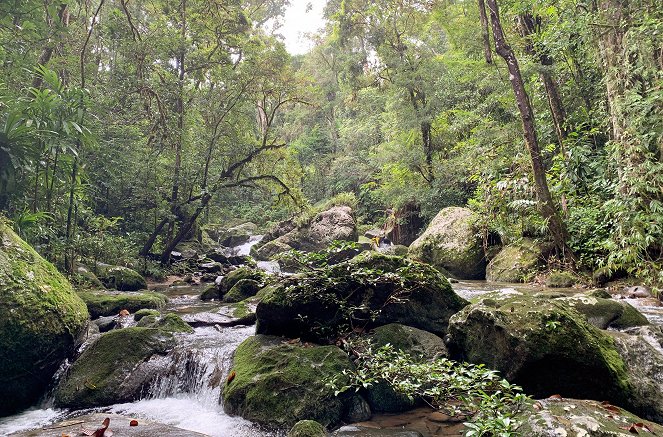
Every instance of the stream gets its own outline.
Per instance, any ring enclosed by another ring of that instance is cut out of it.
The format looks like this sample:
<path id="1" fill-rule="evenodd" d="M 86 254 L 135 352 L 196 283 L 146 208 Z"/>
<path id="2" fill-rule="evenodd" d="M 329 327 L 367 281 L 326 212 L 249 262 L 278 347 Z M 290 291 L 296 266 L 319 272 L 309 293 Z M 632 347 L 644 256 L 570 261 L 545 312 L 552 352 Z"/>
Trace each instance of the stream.
<path id="1" fill-rule="evenodd" d="M 118 404 L 93 410 L 75 411 L 56 409 L 52 407 L 52 399 L 46 398 L 40 405 L 13 416 L 0 419 L 0 437 L 31 429 L 40 428 L 59 421 L 94 411 L 120 414 L 149 420 L 216 437 L 228 436 L 241 437 L 276 436 L 241 418 L 228 416 L 219 402 L 221 390 L 230 366 L 233 352 L 240 343 L 254 333 L 255 326 L 218 327 L 220 326 L 196 328 L 194 334 L 180 334 L 178 346 L 166 356 L 152 359 L 164 360 L 163 367 L 170 370 L 155 382 L 141 400 L 132 403 Z M 182 316 L 202 312 L 215 313 L 224 311 L 225 305 L 217 302 L 203 302 L 198 298 L 203 286 L 168 286 L 163 284 L 150 287 L 167 295 L 169 301 L 163 312 L 174 312 Z M 536 293 L 547 289 L 520 284 L 503 284 L 480 281 L 462 281 L 452 285 L 458 294 L 468 299 L 493 291 L 505 293 Z M 643 305 L 641 299 L 629 299 L 628 302 L 637 307 L 652 323 L 663 324 L 663 307 Z M 261 240 L 253 237 L 247 243 L 234 249 L 239 254 L 249 253 L 251 246 Z M 267 262 L 260 265 L 265 271 L 278 272 L 278 263 Z M 557 293 L 573 294 L 583 291 L 576 289 L 554 289 Z"/>

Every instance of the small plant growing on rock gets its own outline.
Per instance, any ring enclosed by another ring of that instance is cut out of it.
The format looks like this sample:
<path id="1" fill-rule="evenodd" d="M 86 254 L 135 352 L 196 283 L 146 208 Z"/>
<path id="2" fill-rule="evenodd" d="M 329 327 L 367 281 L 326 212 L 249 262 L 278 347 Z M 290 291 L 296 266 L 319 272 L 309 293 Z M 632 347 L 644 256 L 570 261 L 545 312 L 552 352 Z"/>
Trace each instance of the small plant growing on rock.
<path id="1" fill-rule="evenodd" d="M 344 379 L 349 378 L 349 383 L 342 385 L 337 384 L 340 378 L 335 378 L 328 383 L 338 395 L 353 388 L 356 392 L 377 383 L 386 382 L 396 391 L 405 395 L 411 399 L 421 398 L 431 406 L 442 410 L 448 415 L 469 417 L 469 421 L 464 423 L 467 429 L 465 435 L 469 437 L 488 436 L 515 436 L 520 423 L 515 417 L 527 399 L 519 386 L 511 384 L 499 376 L 497 371 L 488 369 L 481 365 L 462 363 L 443 358 L 427 362 L 418 362 L 405 352 L 395 349 L 389 344 L 376 349 L 366 340 L 360 338 L 344 343 L 349 353 L 355 357 L 356 371 L 344 371 Z"/>

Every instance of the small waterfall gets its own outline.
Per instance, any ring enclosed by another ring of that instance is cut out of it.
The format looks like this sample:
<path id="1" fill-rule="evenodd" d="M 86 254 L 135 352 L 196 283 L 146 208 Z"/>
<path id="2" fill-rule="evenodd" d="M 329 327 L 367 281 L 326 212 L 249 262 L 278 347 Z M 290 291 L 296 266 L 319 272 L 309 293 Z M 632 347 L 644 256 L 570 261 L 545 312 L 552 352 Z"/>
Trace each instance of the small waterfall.
<path id="1" fill-rule="evenodd" d="M 262 235 L 252 235 L 247 242 L 236 247 L 232 248 L 233 253 L 239 256 L 248 256 L 252 247 L 261 241 L 265 237 Z"/>

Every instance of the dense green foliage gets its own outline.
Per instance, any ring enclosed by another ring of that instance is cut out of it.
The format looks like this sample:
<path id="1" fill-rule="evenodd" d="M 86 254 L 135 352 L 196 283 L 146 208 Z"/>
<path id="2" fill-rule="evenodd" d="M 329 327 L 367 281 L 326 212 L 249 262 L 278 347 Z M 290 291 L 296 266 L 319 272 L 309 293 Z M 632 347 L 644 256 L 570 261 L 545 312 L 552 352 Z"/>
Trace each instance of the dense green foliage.
<path id="1" fill-rule="evenodd" d="M 394 349 L 390 344 L 374 349 L 371 344 L 361 339 L 347 345 L 352 353 L 357 355 L 356 370 L 344 372 L 343 379 L 349 379 L 345 386 L 338 380 L 332 380 L 330 384 L 338 394 L 353 388 L 359 390 L 381 382 L 386 382 L 397 391 L 406 395 L 410 398 L 420 397 L 433 406 L 444 410 L 452 416 L 463 415 L 471 419 L 464 424 L 467 428 L 465 436 L 515 436 L 520 422 L 514 418 L 527 399 L 520 388 L 501 378 L 496 371 L 487 369 L 482 365 L 474 365 L 441 358 L 428 362 L 418 362 L 405 352 Z"/>
<path id="2" fill-rule="evenodd" d="M 418 0 L 328 0 L 325 27 L 315 37 L 315 47 L 306 55 L 291 57 L 271 30 L 289 2 L 282 0 L 189 1 L 159 0 L 147 3 L 112 0 L 42 2 L 26 0 L 0 4 L 0 70 L 5 84 L 0 88 L 0 207 L 18 231 L 52 261 L 72 271 L 77 259 L 109 262 L 154 271 L 148 263 L 136 263 L 137 254 L 153 253 L 164 262 L 176 242 L 195 236 L 200 223 L 247 219 L 263 225 L 283 219 L 341 193 L 355 202 L 361 225 L 379 225 L 388 210 L 414 204 L 429 221 L 442 207 L 468 204 L 479 213 L 482 236 L 498 233 L 505 244 L 527 237 L 548 239 L 548 225 L 541 216 L 519 116 L 505 63 L 496 54 L 487 59 L 478 6 L 485 2 Z M 568 242 L 581 268 L 624 272 L 660 284 L 663 247 L 662 80 L 663 10 L 652 0 L 625 3 L 614 0 L 591 2 L 501 0 L 499 12 L 506 36 L 518 59 L 529 98 L 552 197 L 568 231 Z M 492 44 L 490 22 L 485 37 Z"/>

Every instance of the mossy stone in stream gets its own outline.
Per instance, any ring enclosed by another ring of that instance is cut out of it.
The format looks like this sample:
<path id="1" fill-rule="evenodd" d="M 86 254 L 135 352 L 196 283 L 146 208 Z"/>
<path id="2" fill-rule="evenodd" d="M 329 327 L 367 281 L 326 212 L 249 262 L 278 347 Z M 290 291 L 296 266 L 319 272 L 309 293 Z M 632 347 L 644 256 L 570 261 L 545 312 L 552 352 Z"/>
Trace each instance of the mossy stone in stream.
<path id="1" fill-rule="evenodd" d="M 303 420 L 296 423 L 288 433 L 286 437 L 326 437 L 329 435 L 324 427 L 319 423 L 313 420 Z"/>
<path id="2" fill-rule="evenodd" d="M 223 302 L 228 303 L 234 303 L 239 302 L 248 298 L 255 296 L 262 287 L 262 283 L 252 279 L 243 279 L 236 282 L 233 286 L 223 297 Z"/>
<path id="3" fill-rule="evenodd" d="M 489 262 L 486 269 L 486 280 L 496 282 L 510 282 L 512 283 L 523 282 L 534 274 L 541 263 L 543 251 L 541 245 L 530 239 L 525 239 L 520 242 L 505 246 Z"/>
<path id="4" fill-rule="evenodd" d="M 552 288 L 568 288 L 572 286 L 577 283 L 577 278 L 573 273 L 564 271 L 552 271 L 548 276 L 546 280 L 546 286 Z"/>
<path id="5" fill-rule="evenodd" d="M 135 401 L 148 386 L 156 375 L 156 370 L 147 365 L 137 368 L 154 355 L 167 353 L 176 344 L 172 334 L 162 329 L 132 327 L 108 332 L 104 334 L 79 357 L 71 367 L 66 377 L 55 390 L 54 396 L 56 407 L 82 409 Z"/>
<path id="6" fill-rule="evenodd" d="M 141 320 L 143 318 L 147 316 L 152 316 L 159 317 L 161 313 L 157 310 L 151 309 L 140 309 L 134 313 L 134 320 L 137 322 Z"/>
<path id="7" fill-rule="evenodd" d="M 102 265 L 97 267 L 98 273 L 97 275 L 106 288 L 122 291 L 135 291 L 147 289 L 147 283 L 144 277 L 134 270 L 123 266 L 106 266 Z"/>
<path id="8" fill-rule="evenodd" d="M 222 297 L 232 289 L 235 284 L 242 280 L 250 279 L 258 282 L 262 282 L 266 276 L 265 273 L 260 270 L 248 267 L 241 267 L 230 272 L 220 281 L 219 287 L 220 296 Z"/>
<path id="9" fill-rule="evenodd" d="M 132 313 L 142 309 L 157 309 L 163 307 L 167 301 L 167 297 L 162 294 L 154 292 L 129 292 L 105 291 L 86 291 L 77 293 L 86 304 L 91 317 L 94 318 L 119 314 L 120 310 L 125 309 Z"/>
<path id="10" fill-rule="evenodd" d="M 332 341 L 351 326 L 374 327 L 396 322 L 411 326 L 441 335 L 445 334 L 449 317 L 469 303 L 452 291 L 448 281 L 431 266 L 404 258 L 384 255 L 376 252 L 365 252 L 352 259 L 320 271 L 303 273 L 289 278 L 276 285 L 269 286 L 260 291 L 261 300 L 256 308 L 257 321 L 257 333 L 303 338 L 318 342 Z"/>
<path id="11" fill-rule="evenodd" d="M 241 343 L 235 353 L 228 383 L 223 389 L 224 408 L 227 413 L 240 416 L 268 427 L 279 428 L 289 428 L 299 421 L 307 419 L 315 420 L 328 427 L 338 424 L 347 409 L 349 394 L 335 396 L 333 390 L 325 384 L 334 377 L 340 378 L 340 385 L 349 382 L 342 372 L 353 370 L 353 364 L 347 355 L 336 346 L 322 346 L 291 344 L 279 337 L 256 335 Z"/>
<path id="12" fill-rule="evenodd" d="M 200 300 L 207 301 L 215 299 L 220 299 L 220 292 L 219 287 L 215 284 L 211 284 L 207 286 L 206 287 L 200 296 Z"/>
<path id="13" fill-rule="evenodd" d="M 419 329 L 397 323 L 392 323 L 375 328 L 369 337 L 372 344 L 378 347 L 390 344 L 395 349 L 405 352 L 415 359 L 426 361 L 448 356 L 448 352 L 442 338 L 432 333 Z"/>
<path id="14" fill-rule="evenodd" d="M 45 260 L 29 245 L 16 235 L 4 220 L 0 218 L 0 416 L 11 414 L 36 402 L 44 392 L 62 361 L 74 351 L 78 339 L 85 329 L 88 318 L 88 312 L 84 303 L 74 291 L 65 277 L 50 263 Z"/>
<path id="15" fill-rule="evenodd" d="M 584 316 L 563 299 L 540 299 L 524 296 L 513 296 L 495 301 L 489 306 L 479 303 L 468 306 L 450 319 L 448 345 L 453 358 L 474 363 L 480 363 L 500 371 L 506 379 L 523 387 L 526 393 L 539 397 L 545 397 L 558 393 L 566 397 L 587 398 L 627 404 L 632 392 L 628 373 L 612 339 L 604 332 L 591 325 Z"/>
<path id="16" fill-rule="evenodd" d="M 560 299 L 584 315 L 591 324 L 601 329 L 606 329 L 610 328 L 619 329 L 623 329 L 650 324 L 646 317 L 635 308 L 628 303 L 587 295 L 577 295 L 570 297 L 565 297 Z"/>

